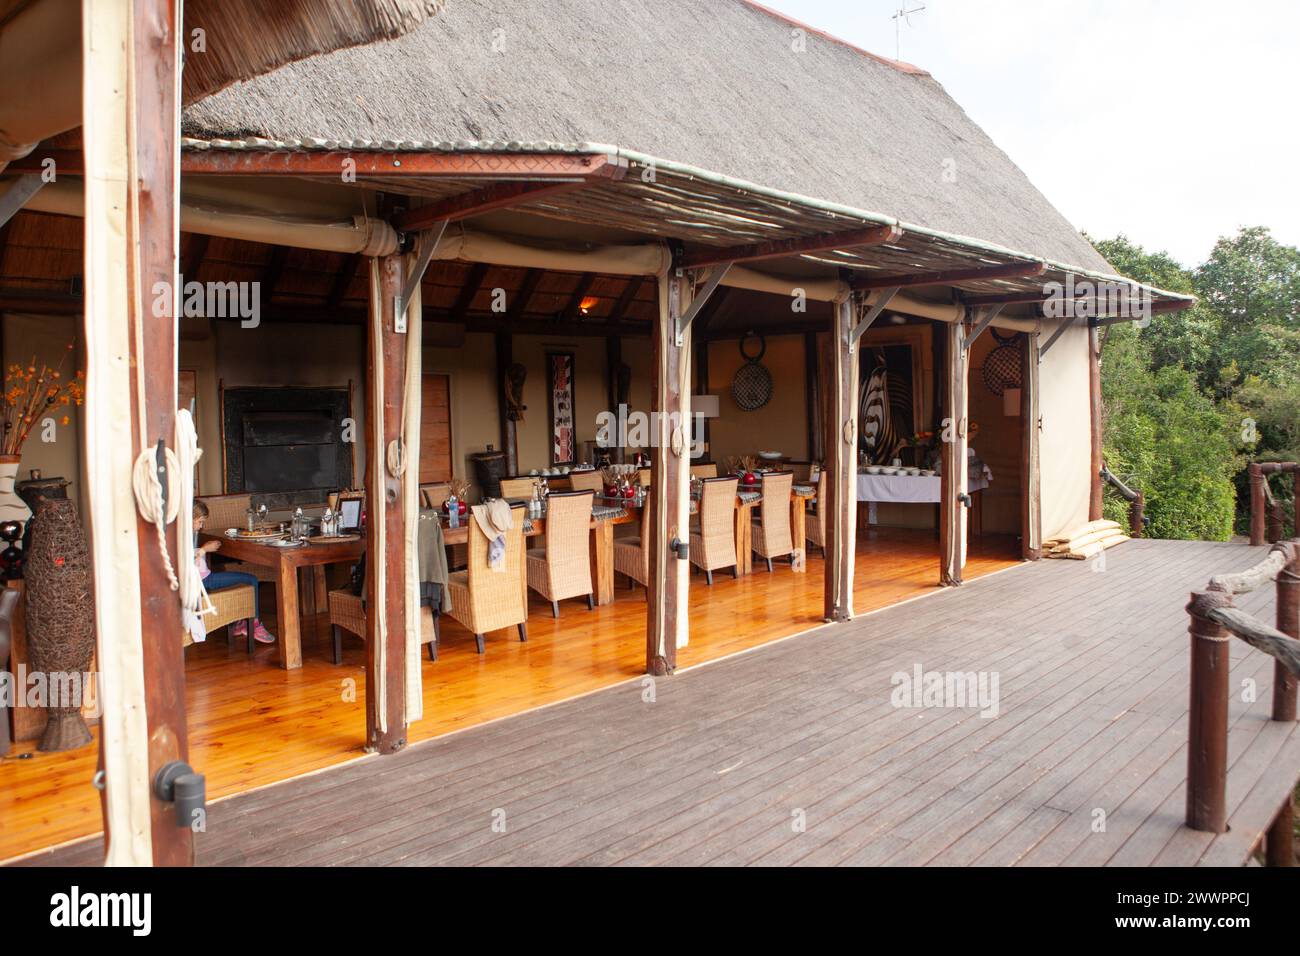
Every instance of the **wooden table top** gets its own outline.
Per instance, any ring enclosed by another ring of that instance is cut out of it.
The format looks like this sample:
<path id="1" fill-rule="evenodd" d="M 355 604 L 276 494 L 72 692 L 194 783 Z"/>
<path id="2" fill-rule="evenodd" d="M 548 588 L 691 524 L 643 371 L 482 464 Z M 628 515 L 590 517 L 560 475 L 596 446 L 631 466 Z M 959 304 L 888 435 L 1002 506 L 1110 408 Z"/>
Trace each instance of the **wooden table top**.
<path id="1" fill-rule="evenodd" d="M 222 544 L 216 554 L 260 565 L 283 565 L 297 567 L 356 561 L 364 551 L 365 544 L 364 536 L 354 541 L 323 544 L 308 543 L 295 548 L 282 548 L 251 540 L 228 537 L 224 534 L 205 533 L 200 533 L 200 541 L 216 540 Z"/>

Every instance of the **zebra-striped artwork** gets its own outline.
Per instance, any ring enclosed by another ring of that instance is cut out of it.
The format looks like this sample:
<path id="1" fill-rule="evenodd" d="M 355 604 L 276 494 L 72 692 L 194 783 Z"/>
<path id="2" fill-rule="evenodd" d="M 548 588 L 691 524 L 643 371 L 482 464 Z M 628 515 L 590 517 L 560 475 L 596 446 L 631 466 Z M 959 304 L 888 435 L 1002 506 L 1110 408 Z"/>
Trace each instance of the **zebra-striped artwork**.
<path id="1" fill-rule="evenodd" d="M 898 456 L 914 433 L 912 385 L 912 357 L 910 345 L 891 345 L 862 351 L 862 378 L 859 401 L 860 449 L 871 464 L 888 463 Z"/>

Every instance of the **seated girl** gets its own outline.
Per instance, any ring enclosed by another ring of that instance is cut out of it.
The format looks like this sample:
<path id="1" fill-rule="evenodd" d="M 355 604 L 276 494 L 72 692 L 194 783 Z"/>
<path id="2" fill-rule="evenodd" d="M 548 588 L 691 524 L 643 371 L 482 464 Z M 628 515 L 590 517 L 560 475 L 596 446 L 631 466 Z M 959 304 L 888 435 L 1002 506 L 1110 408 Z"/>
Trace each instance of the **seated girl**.
<path id="1" fill-rule="evenodd" d="M 197 537 L 204 527 L 210 510 L 205 503 L 196 499 L 193 503 L 193 532 L 196 539 L 195 558 L 203 584 L 209 593 L 241 585 L 252 585 L 254 589 L 254 606 L 255 612 L 253 637 L 257 642 L 267 644 L 275 642 L 275 637 L 264 626 L 260 620 L 258 579 L 253 575 L 245 572 L 227 571 L 210 571 L 207 562 L 207 554 L 220 550 L 220 540 L 211 540 L 197 545 Z M 247 622 L 239 621 L 231 625 L 234 637 L 247 637 Z"/>

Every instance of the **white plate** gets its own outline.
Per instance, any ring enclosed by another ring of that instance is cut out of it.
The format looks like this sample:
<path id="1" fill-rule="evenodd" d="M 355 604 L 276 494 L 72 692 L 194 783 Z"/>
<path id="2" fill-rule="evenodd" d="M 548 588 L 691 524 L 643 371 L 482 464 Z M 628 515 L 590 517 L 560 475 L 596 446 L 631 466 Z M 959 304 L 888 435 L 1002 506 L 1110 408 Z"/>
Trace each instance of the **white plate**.
<path id="1" fill-rule="evenodd" d="M 932 477 L 936 475 L 936 471 L 929 469 L 924 469 L 920 471 L 920 475 L 926 477 Z"/>
<path id="2" fill-rule="evenodd" d="M 306 542 L 298 541 L 291 541 L 281 538 L 268 541 L 267 544 L 274 547 L 283 548 L 294 548 L 302 546 Z"/>

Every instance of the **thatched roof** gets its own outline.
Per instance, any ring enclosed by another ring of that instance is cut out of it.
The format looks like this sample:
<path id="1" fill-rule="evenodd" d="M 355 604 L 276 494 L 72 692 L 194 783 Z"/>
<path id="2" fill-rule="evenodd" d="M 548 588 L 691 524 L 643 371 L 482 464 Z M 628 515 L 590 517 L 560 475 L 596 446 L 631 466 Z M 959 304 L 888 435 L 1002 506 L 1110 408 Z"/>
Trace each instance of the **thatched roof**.
<path id="1" fill-rule="evenodd" d="M 259 136 L 275 140 L 545 142 L 576 149 L 587 142 L 612 144 L 770 187 L 829 201 L 1095 271 L 1113 270 L 929 75 L 809 31 L 799 52 L 792 22 L 743 0 L 628 0 L 616 5 L 593 5 L 583 0 L 461 0 L 399 40 L 312 57 L 220 92 L 186 109 L 185 133 L 201 139 Z"/>
<path id="2" fill-rule="evenodd" d="M 184 34 L 191 43 L 196 29 L 202 29 L 206 50 L 187 53 L 182 83 L 183 101 L 190 102 L 237 82 L 315 54 L 401 36 L 441 10 L 444 0 L 275 0 L 187 0 L 184 9 Z"/>

